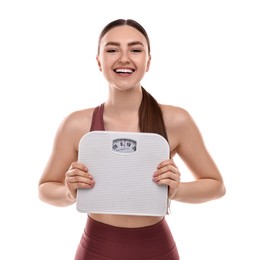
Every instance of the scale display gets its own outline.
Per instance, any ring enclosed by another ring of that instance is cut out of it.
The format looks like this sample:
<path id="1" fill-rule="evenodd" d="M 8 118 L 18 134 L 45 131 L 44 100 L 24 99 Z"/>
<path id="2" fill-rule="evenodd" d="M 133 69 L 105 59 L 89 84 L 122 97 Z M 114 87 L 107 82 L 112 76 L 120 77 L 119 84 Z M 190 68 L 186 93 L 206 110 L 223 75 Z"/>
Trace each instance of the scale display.
<path id="1" fill-rule="evenodd" d="M 126 138 L 121 138 L 113 140 L 112 146 L 112 150 L 116 152 L 123 153 L 132 153 L 136 151 L 137 147 L 137 142 L 134 140 Z"/>
<path id="2" fill-rule="evenodd" d="M 84 213 L 112 214 L 131 215 L 154 216 L 162 216 L 167 214 L 168 206 L 168 186 L 164 185 L 157 185 L 152 179 L 157 167 L 160 162 L 169 158 L 169 144 L 161 135 L 149 133 L 126 132 L 104 131 L 93 131 L 84 135 L 79 142 L 78 153 L 78 161 L 86 165 L 95 182 L 94 188 L 88 189 L 78 189 L 76 206 L 78 211 Z"/>

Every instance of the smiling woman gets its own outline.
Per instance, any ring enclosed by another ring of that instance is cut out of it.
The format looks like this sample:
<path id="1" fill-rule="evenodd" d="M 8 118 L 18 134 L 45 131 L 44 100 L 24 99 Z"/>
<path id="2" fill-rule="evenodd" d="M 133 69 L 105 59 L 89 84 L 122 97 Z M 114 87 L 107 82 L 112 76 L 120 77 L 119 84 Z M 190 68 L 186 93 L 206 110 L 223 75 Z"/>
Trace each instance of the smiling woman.
<path id="1" fill-rule="evenodd" d="M 110 29 L 109 33 L 106 33 L 100 38 L 97 59 L 100 70 L 104 73 L 105 78 L 115 86 L 125 89 L 139 84 L 145 73 L 149 70 L 150 60 L 150 48 L 147 41 L 145 36 L 141 32 L 137 31 L 134 27 L 126 25 L 128 26 L 116 26 Z M 114 74 L 115 71 L 118 74 Z"/>
<path id="2" fill-rule="evenodd" d="M 151 173 L 151 179 L 146 181 L 153 181 L 155 185 L 168 185 L 168 199 L 188 203 L 201 203 L 222 197 L 225 193 L 225 189 L 221 174 L 206 148 L 199 130 L 194 121 L 186 110 L 177 106 L 159 104 L 142 86 L 141 82 L 150 65 L 151 59 L 149 38 L 144 28 L 134 20 L 128 20 L 118 19 L 106 25 L 99 37 L 97 59 L 99 69 L 108 82 L 109 92 L 107 100 L 98 106 L 74 112 L 67 116 L 61 124 L 55 138 L 52 153 L 39 182 L 39 195 L 42 200 L 50 204 L 58 206 L 69 206 L 76 202 L 78 188 L 95 189 L 95 174 L 89 171 L 88 166 L 78 162 L 78 146 L 81 137 L 92 130 L 158 133 L 168 141 L 170 151 L 169 157 L 162 161 Z M 144 216 L 101 214 L 90 213 L 75 257 L 76 260 L 93 259 L 122 259 L 126 260 L 140 259 L 179 260 L 179 254 L 172 234 L 164 216 Z M 173 160 L 175 153 L 180 156 L 192 172 L 195 181 L 187 182 L 181 182 L 179 169 Z M 100 164 L 102 164 L 102 155 L 100 155 Z"/>

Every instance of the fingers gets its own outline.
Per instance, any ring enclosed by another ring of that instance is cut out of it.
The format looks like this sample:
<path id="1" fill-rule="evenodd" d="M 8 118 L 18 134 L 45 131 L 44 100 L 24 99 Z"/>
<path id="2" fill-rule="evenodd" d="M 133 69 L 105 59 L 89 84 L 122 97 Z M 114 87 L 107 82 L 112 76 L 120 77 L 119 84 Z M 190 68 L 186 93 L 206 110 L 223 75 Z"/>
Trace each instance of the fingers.
<path id="1" fill-rule="evenodd" d="M 93 188 L 95 182 L 92 175 L 88 172 L 88 168 L 84 165 L 80 163 L 76 162 L 73 162 L 70 167 L 65 176 L 65 182 L 72 195 L 72 196 L 76 197 L 76 193 L 77 189 L 82 188 Z"/>
<path id="2" fill-rule="evenodd" d="M 69 170 L 77 169 L 83 171 L 87 172 L 88 171 L 87 167 L 83 164 L 78 162 L 73 162 L 71 165 Z"/>
<path id="3" fill-rule="evenodd" d="M 156 184 L 161 185 L 168 185 L 169 189 L 169 197 L 172 198 L 174 197 L 176 193 L 180 182 L 180 178 L 181 174 L 180 174 L 179 170 L 171 158 L 162 162 L 158 165 L 157 170 L 154 174 L 153 176 L 153 180 Z"/>
<path id="4" fill-rule="evenodd" d="M 163 161 L 159 164 L 157 168 L 158 168 L 158 169 L 170 164 L 176 167 L 177 168 L 176 164 L 174 163 L 173 159 L 170 159 Z"/>
<path id="5" fill-rule="evenodd" d="M 156 182 L 159 182 L 163 180 L 167 180 L 180 181 L 180 173 L 177 167 L 171 158 L 168 160 L 164 161 L 158 165 L 157 171 L 155 172 L 153 176 L 153 180 Z"/>

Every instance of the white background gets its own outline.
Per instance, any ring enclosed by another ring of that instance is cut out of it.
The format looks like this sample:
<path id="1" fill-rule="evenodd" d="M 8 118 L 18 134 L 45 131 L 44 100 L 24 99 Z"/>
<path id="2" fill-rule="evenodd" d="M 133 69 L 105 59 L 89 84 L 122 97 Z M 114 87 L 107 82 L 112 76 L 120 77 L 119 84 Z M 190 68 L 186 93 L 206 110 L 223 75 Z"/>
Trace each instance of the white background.
<path id="1" fill-rule="evenodd" d="M 132 18 L 140 22 L 146 29 L 150 36 L 152 52 L 152 65 L 142 85 L 162 103 L 181 106 L 190 112 L 203 134 L 206 145 L 222 172 L 227 190 L 226 196 L 219 200 L 199 205 L 194 205 L 172 202 L 172 213 L 167 219 L 179 249 L 181 260 L 234 260 L 260 260 L 259 243 L 259 148 L 260 144 L 259 133 L 260 41 L 260 9 L 257 1 L 224 0 L 214 1 L 142 1 L 138 0 L 126 1 L 69 1 L 65 0 L 23 1 L 2 0 L 0 6 L 0 120 L 1 182 L 0 186 L 1 214 L 0 232 L 1 242 L 0 259 L 72 260 L 85 224 L 86 215 L 77 212 L 74 206 L 63 208 L 54 207 L 43 203 L 38 199 L 37 188 L 38 181 L 50 153 L 55 132 L 63 118 L 72 111 L 98 105 L 106 99 L 107 85 L 99 71 L 95 59 L 98 36 L 102 28 L 110 21 L 119 18 Z M 177 161 L 184 179 L 189 179 L 190 173 L 177 157 Z"/>

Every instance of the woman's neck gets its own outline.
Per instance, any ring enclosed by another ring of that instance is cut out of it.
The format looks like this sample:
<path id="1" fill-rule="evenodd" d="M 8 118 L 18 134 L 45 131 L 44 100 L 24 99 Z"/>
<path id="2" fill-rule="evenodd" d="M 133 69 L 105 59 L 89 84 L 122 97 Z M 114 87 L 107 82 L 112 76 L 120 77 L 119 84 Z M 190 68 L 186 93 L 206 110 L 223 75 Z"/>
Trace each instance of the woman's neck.
<path id="1" fill-rule="evenodd" d="M 114 90 L 110 91 L 108 100 L 105 102 L 104 113 L 104 117 L 103 115 L 104 121 L 105 129 L 114 131 L 118 130 L 119 131 L 135 131 L 133 132 L 139 131 L 139 109 L 142 99 L 142 87 L 128 90 Z"/>
<path id="2" fill-rule="evenodd" d="M 132 113 L 139 110 L 139 107 L 142 100 L 142 86 L 138 87 L 122 90 L 114 88 L 115 87 L 110 87 L 108 100 L 105 102 L 105 106 L 107 110 L 108 110 L 112 113 L 122 114 L 127 113 Z"/>

